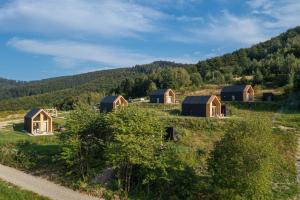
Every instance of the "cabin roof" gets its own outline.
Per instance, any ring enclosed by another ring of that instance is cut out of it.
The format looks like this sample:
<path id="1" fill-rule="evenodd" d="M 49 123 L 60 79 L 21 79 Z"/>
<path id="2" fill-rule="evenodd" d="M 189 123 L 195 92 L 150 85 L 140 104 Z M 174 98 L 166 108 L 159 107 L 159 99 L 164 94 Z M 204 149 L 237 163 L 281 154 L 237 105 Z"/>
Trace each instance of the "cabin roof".
<path id="1" fill-rule="evenodd" d="M 245 89 L 251 85 L 233 85 L 231 86 L 227 86 L 222 88 L 221 92 L 244 92 Z"/>
<path id="2" fill-rule="evenodd" d="M 31 119 L 32 118 L 42 110 L 43 109 L 37 108 L 33 108 L 32 110 L 28 112 L 25 116 L 25 118 L 30 118 Z"/>
<path id="3" fill-rule="evenodd" d="M 183 104 L 207 104 L 210 100 L 212 96 L 187 96 L 183 102 Z"/>
<path id="4" fill-rule="evenodd" d="M 114 103 L 115 101 L 119 96 L 108 96 L 104 97 L 101 101 L 101 103 Z"/>
<path id="5" fill-rule="evenodd" d="M 155 95 L 163 95 L 169 90 L 171 89 L 159 89 L 155 91 L 154 90 L 151 94 L 150 92 L 150 96 Z"/>

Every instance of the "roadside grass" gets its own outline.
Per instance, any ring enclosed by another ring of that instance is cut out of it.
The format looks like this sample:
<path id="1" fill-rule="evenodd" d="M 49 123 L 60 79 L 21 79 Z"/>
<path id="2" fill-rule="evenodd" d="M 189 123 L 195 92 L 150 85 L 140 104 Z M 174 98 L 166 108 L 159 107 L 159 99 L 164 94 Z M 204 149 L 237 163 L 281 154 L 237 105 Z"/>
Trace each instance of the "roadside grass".
<path id="1" fill-rule="evenodd" d="M 34 193 L 27 191 L 21 189 L 13 185 L 8 183 L 1 180 L 0 181 L 0 200 L 49 200 L 48 198 L 44 197 L 42 197 Z"/>
<path id="2" fill-rule="evenodd" d="M 174 127 L 181 139 L 176 143 L 181 160 L 193 168 L 200 178 L 204 177 L 203 182 L 207 181 L 207 161 L 210 156 L 210 152 L 214 149 L 214 144 L 222 138 L 226 130 L 234 123 L 238 123 L 242 120 L 250 120 L 257 119 L 274 121 L 274 115 L 276 117 L 273 129 L 273 133 L 276 143 L 278 151 L 281 156 L 276 164 L 276 171 L 274 176 L 273 191 L 274 199 L 289 199 L 294 197 L 300 192 L 296 180 L 297 172 L 295 167 L 297 147 L 297 139 L 300 132 L 300 116 L 299 112 L 286 112 L 279 114 L 277 113 L 280 108 L 284 106 L 284 102 L 256 102 L 254 103 L 225 103 L 229 109 L 231 114 L 228 118 L 220 119 L 212 119 L 192 117 L 186 117 L 180 115 L 181 108 L 180 104 L 172 105 L 160 105 L 145 103 L 134 103 L 130 106 L 137 106 L 141 109 L 150 110 L 166 122 L 168 126 Z M 99 186 L 87 183 L 83 183 L 70 178 L 68 179 L 64 176 L 66 169 L 56 158 L 60 151 L 60 147 L 58 139 L 54 136 L 40 137 L 30 137 L 23 133 L 20 128 L 23 126 L 18 124 L 19 128 L 14 128 L 10 125 L 4 129 L 0 129 L 0 162 L 21 169 L 46 177 L 49 179 L 67 186 L 92 193 L 96 193 L 98 189 L 101 190 Z M 65 118 L 68 114 L 64 112 L 65 116 L 54 119 L 57 126 L 65 124 Z M 296 128 L 291 130 L 283 130 L 278 127 L 279 125 Z M 207 183 L 202 185 L 207 186 Z"/>
<path id="3" fill-rule="evenodd" d="M 4 111 L 0 112 L 0 122 L 3 121 L 12 120 L 20 118 L 22 118 L 26 112 L 27 111 L 21 110 L 19 111 Z"/>

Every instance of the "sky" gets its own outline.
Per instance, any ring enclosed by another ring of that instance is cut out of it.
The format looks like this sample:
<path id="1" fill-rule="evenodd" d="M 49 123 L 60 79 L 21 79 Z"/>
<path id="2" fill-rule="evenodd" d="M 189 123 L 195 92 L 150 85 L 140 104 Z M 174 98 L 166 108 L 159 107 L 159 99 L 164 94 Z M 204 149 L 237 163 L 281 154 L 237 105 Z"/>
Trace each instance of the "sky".
<path id="1" fill-rule="evenodd" d="M 300 24 L 300 0 L 150 0 L 40 0 L 0 0 L 0 77 L 18 80 L 37 80 L 52 77 L 82 73 L 99 70 L 123 67 L 130 67 L 135 65 L 148 63 L 159 60 L 165 60 L 183 63 L 195 63 L 202 60 L 220 55 L 264 41 Z"/>

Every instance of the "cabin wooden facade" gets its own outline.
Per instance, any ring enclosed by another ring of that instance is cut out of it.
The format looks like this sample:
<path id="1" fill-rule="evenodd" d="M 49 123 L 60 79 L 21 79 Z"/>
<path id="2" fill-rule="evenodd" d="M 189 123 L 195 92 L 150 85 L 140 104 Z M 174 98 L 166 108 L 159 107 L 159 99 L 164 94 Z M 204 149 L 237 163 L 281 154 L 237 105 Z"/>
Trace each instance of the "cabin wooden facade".
<path id="1" fill-rule="evenodd" d="M 230 86 L 224 87 L 221 91 L 221 100 L 224 101 L 240 101 L 245 102 L 254 101 L 254 90 L 251 85 L 232 85 L 234 86 Z"/>
<path id="2" fill-rule="evenodd" d="M 176 95 L 174 91 L 170 89 L 160 89 L 153 92 L 149 95 L 150 101 L 150 103 L 154 103 L 171 104 L 175 104 L 176 100 Z"/>
<path id="3" fill-rule="evenodd" d="M 190 96 L 186 97 L 182 104 L 182 114 L 188 116 L 208 117 L 216 117 L 221 116 L 221 103 L 217 97 L 218 96 L 213 95 L 211 96 Z"/>
<path id="4" fill-rule="evenodd" d="M 52 118 L 47 112 L 42 109 L 35 108 L 33 109 L 25 115 L 24 120 L 24 128 L 27 132 L 32 134 L 33 135 L 39 135 L 48 134 L 53 132 L 52 122 Z"/>
<path id="5" fill-rule="evenodd" d="M 100 111 L 105 113 L 110 112 L 111 112 L 115 109 L 120 106 L 128 106 L 128 102 L 127 101 L 123 96 L 119 95 L 120 96 L 107 96 L 102 99 L 100 103 Z"/>

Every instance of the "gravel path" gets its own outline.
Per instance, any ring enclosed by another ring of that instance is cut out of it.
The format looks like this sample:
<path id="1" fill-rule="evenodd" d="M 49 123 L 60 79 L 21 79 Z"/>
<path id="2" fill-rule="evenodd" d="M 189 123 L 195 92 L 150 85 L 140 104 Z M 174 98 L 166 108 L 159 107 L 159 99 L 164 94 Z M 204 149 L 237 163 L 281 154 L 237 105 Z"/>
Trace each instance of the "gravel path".
<path id="1" fill-rule="evenodd" d="M 56 184 L 41 178 L 30 175 L 23 172 L 10 167 L 5 166 L 0 164 L 0 179 L 11 183 L 22 188 L 36 193 L 42 196 L 44 196 L 54 200 L 100 200 L 101 198 L 92 197 L 72 190 L 62 186 Z"/>

